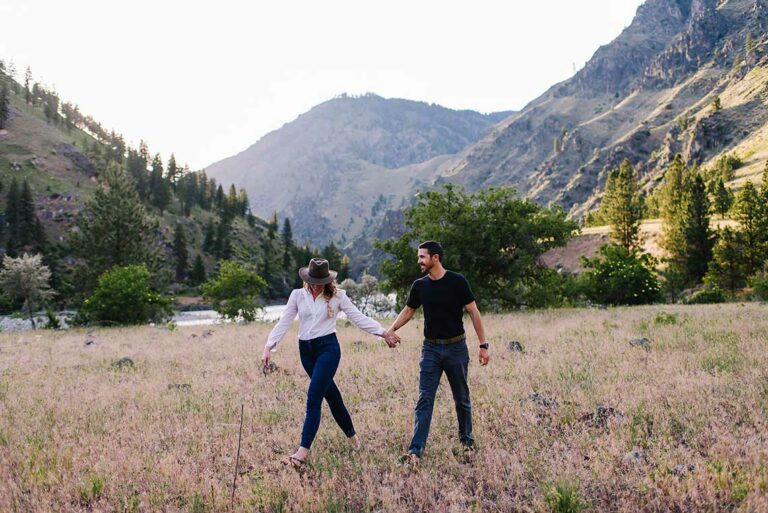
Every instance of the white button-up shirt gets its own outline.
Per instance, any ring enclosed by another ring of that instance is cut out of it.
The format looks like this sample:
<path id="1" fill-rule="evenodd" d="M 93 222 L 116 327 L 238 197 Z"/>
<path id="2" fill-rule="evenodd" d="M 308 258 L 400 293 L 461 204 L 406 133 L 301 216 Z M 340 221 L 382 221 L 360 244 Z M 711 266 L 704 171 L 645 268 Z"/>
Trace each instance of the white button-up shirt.
<path id="1" fill-rule="evenodd" d="M 383 335 L 386 331 L 380 323 L 363 314 L 351 301 L 344 290 L 337 288 L 336 295 L 328 302 L 322 294 L 314 299 L 310 291 L 306 289 L 295 289 L 291 293 L 285 308 L 279 321 L 270 333 L 265 347 L 274 350 L 284 336 L 294 319 L 298 315 L 300 324 L 299 329 L 299 340 L 310 340 L 336 332 L 336 319 L 339 312 L 343 311 L 349 320 L 362 330 L 375 335 Z"/>

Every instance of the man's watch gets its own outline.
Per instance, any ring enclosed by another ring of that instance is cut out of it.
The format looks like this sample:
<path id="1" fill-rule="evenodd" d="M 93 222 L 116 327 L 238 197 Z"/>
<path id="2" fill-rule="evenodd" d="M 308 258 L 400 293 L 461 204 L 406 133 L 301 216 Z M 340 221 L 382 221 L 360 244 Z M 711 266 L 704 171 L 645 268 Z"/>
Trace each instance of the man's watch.
<path id="1" fill-rule="evenodd" d="M 490 347 L 488 342 L 483 342 L 485 343 L 482 343 L 478 346 L 482 349 L 484 349 L 488 350 L 489 348 Z"/>

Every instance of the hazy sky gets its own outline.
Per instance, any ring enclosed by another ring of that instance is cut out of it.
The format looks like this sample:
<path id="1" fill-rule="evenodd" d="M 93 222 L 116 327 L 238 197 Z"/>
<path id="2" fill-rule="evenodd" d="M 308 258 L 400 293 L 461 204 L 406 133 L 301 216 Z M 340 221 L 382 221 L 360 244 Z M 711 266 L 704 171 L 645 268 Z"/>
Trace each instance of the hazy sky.
<path id="1" fill-rule="evenodd" d="M 554 83 L 570 77 L 603 44 L 608 43 L 629 24 L 641 0 L 508 0 L 504 1 L 394 0 L 379 2 L 325 0 L 268 2 L 135 0 L 128 2 L 96 0 L 0 0 L 0 58 L 14 61 L 21 75 L 28 64 L 37 80 L 56 88 L 64 100 L 76 103 L 106 127 L 122 133 L 130 144 L 144 138 L 153 153 L 160 152 L 165 160 L 174 151 L 178 160 L 199 168 L 240 151 L 317 104 L 343 92 L 354 94 L 373 92 L 386 97 L 398 97 L 437 103 L 448 107 L 488 112 L 521 108 Z"/>

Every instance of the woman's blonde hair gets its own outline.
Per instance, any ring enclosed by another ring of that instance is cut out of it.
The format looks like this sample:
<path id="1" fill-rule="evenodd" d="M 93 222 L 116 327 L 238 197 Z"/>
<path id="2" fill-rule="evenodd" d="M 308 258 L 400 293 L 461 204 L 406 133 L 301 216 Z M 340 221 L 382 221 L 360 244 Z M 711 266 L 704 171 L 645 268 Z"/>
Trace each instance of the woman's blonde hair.
<path id="1" fill-rule="evenodd" d="M 332 309 L 330 305 L 330 300 L 336 295 L 337 291 L 337 286 L 335 281 L 333 281 L 324 285 L 322 295 L 327 303 L 328 318 L 333 318 L 334 314 Z M 304 288 L 309 290 L 309 284 L 306 282 L 304 282 Z"/>

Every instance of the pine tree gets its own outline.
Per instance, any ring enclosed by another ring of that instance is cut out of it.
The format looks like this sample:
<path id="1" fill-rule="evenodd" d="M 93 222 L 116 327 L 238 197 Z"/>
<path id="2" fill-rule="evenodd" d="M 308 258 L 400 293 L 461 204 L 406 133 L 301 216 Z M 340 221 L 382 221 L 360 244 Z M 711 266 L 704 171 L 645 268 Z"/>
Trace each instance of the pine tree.
<path id="1" fill-rule="evenodd" d="M 349 271 L 350 261 L 349 257 L 345 254 L 342 258 L 337 280 L 340 283 L 349 278 Z"/>
<path id="2" fill-rule="evenodd" d="M 660 212 L 662 220 L 662 229 L 661 246 L 669 254 L 670 265 L 681 267 L 687 245 L 686 240 L 685 227 L 687 208 L 686 204 L 691 187 L 691 174 L 681 155 L 677 154 L 670 165 L 665 174 L 664 179 L 659 191 Z"/>
<path id="3" fill-rule="evenodd" d="M 217 226 L 215 243 L 214 244 L 214 254 L 219 259 L 227 260 L 231 258 L 232 254 L 232 250 L 230 236 L 230 228 L 229 224 L 222 220 Z"/>
<path id="4" fill-rule="evenodd" d="M 5 221 L 7 224 L 7 234 L 6 253 L 11 256 L 17 256 L 22 245 L 20 239 L 19 213 L 20 193 L 18 182 L 13 177 L 6 196 L 5 216 Z"/>
<path id="5" fill-rule="evenodd" d="M 271 241 L 275 239 L 278 228 L 278 222 L 277 213 L 273 212 L 272 218 L 270 220 L 268 224 L 268 231 L 267 235 L 269 240 Z"/>
<path id="6" fill-rule="evenodd" d="M 712 258 L 712 249 L 715 242 L 715 238 L 710 226 L 709 212 L 711 207 L 704 180 L 700 174 L 696 174 L 691 185 L 691 190 L 686 201 L 686 209 L 684 223 L 684 231 L 686 243 L 686 248 L 684 254 L 683 266 L 685 270 L 685 274 L 690 283 L 698 283 L 706 274 L 709 262 Z"/>
<path id="7" fill-rule="evenodd" d="M 31 188 L 27 180 L 25 180 L 22 185 L 18 208 L 19 240 L 21 246 L 27 248 L 32 245 L 38 235 L 36 226 L 37 218 Z"/>
<path id="8" fill-rule="evenodd" d="M 733 204 L 734 200 L 734 196 L 728 187 L 725 186 L 724 182 L 721 178 L 717 184 L 714 191 L 714 205 L 715 209 L 722 219 L 725 219 Z"/>
<path id="9" fill-rule="evenodd" d="M 172 153 L 168 162 L 167 177 L 169 183 L 171 187 L 175 192 L 176 186 L 179 176 L 180 169 L 179 169 L 176 161 L 175 154 Z"/>
<path id="10" fill-rule="evenodd" d="M 25 72 L 24 86 L 25 92 L 25 100 L 27 104 L 33 104 L 33 99 L 32 92 L 30 88 L 30 84 L 32 79 L 32 73 L 30 67 L 28 66 Z"/>
<path id="11" fill-rule="evenodd" d="M 189 280 L 192 285 L 199 285 L 206 281 L 206 272 L 204 263 L 200 253 L 198 253 L 195 258 L 193 266 L 189 276 Z"/>
<path id="12" fill-rule="evenodd" d="M 184 228 L 181 223 L 177 223 L 174 234 L 173 250 L 175 266 L 176 281 L 180 283 L 185 280 L 188 270 L 188 260 L 189 256 L 187 248 L 186 236 Z"/>
<path id="13" fill-rule="evenodd" d="M 163 173 L 163 168 L 162 161 L 159 154 L 156 154 L 152 162 L 152 171 L 150 177 L 150 187 L 151 201 L 153 205 L 159 208 L 161 216 L 162 216 L 171 199 L 170 187 L 166 178 Z"/>
<path id="14" fill-rule="evenodd" d="M 0 129 L 5 129 L 7 121 L 10 115 L 10 105 L 9 92 L 7 84 L 3 83 L 0 89 Z"/>
<path id="15" fill-rule="evenodd" d="M 133 264 L 144 264 L 159 277 L 159 257 L 155 246 L 158 227 L 157 221 L 147 213 L 130 178 L 116 163 L 111 163 L 103 175 L 101 182 L 90 200 L 86 202 L 76 221 L 76 228 L 71 234 L 70 241 L 74 252 L 87 264 L 81 269 L 87 282 L 82 285 L 87 289 L 95 284 L 95 278 L 115 266 L 125 266 Z"/>
<path id="16" fill-rule="evenodd" d="M 768 217 L 766 213 L 766 205 L 752 182 L 748 180 L 743 188 L 739 193 L 734 204 L 734 218 L 740 223 L 743 246 L 742 255 L 746 275 L 750 276 L 761 269 L 768 253 Z"/>
<path id="17" fill-rule="evenodd" d="M 225 197 L 223 188 L 220 183 L 215 190 L 215 194 L 213 202 L 215 208 L 221 212 L 225 206 Z M 212 184 L 216 184 L 214 180 L 212 180 Z"/>
<path id="18" fill-rule="evenodd" d="M 747 275 L 742 257 L 743 247 L 743 238 L 741 233 L 726 226 L 720 233 L 719 239 L 713 250 L 713 258 L 710 262 L 707 273 L 704 279 L 705 283 L 717 286 L 730 291 L 732 294 L 745 285 Z"/>
<path id="19" fill-rule="evenodd" d="M 324 248 L 322 254 L 322 258 L 328 260 L 330 268 L 336 270 L 340 270 L 341 265 L 342 256 L 336 245 L 332 242 Z"/>
<path id="20" fill-rule="evenodd" d="M 625 159 L 618 168 L 611 171 L 607 181 L 600 211 L 602 216 L 611 226 L 613 239 L 620 245 L 629 250 L 639 247 L 640 241 L 640 225 L 643 215 L 643 200 L 633 166 Z"/>
<path id="21" fill-rule="evenodd" d="M 210 217 L 204 231 L 203 251 L 209 254 L 214 254 L 215 248 L 215 229 L 213 219 Z"/>
<path id="22" fill-rule="evenodd" d="M 282 264 L 283 270 L 287 273 L 291 272 L 294 266 L 293 261 L 294 248 L 292 230 L 290 220 L 286 217 L 284 221 L 281 233 L 281 237 L 283 248 L 283 257 Z"/>

